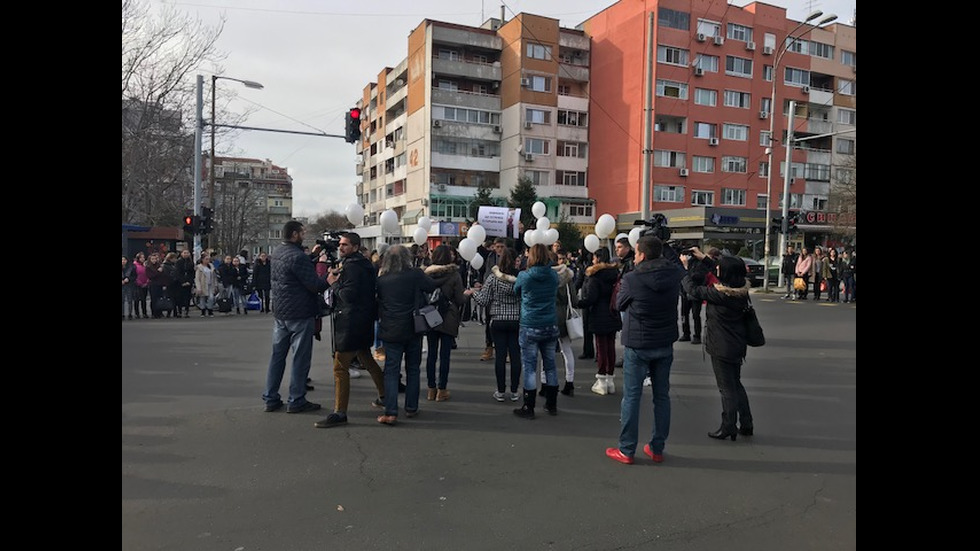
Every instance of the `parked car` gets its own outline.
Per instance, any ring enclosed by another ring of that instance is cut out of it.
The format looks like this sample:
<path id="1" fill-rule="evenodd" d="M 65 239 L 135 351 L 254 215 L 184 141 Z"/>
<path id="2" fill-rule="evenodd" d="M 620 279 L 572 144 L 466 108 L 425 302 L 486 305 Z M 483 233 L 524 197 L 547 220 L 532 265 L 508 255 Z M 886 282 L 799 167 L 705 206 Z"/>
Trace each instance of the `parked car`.
<path id="1" fill-rule="evenodd" d="M 752 287 L 758 287 L 763 285 L 765 274 L 765 266 L 760 262 L 748 257 L 740 257 L 745 263 L 747 270 L 747 279 L 749 280 Z"/>

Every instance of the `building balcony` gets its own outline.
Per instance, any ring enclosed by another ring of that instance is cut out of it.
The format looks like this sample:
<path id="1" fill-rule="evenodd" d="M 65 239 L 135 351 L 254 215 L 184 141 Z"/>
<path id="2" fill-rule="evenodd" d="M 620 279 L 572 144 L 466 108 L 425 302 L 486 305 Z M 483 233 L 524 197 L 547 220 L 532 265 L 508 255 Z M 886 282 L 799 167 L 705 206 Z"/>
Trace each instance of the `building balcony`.
<path id="1" fill-rule="evenodd" d="M 467 91 L 449 90 L 433 87 L 432 92 L 432 102 L 436 104 L 456 106 L 485 110 L 496 111 L 500 111 L 500 96 L 492 94 L 485 94 Z"/>
<path id="2" fill-rule="evenodd" d="M 560 109 L 575 110 L 577 111 L 588 112 L 589 105 L 589 101 L 588 97 L 581 96 L 583 97 L 568 95 L 563 95 L 559 94 L 557 98 L 557 107 Z"/>
<path id="3" fill-rule="evenodd" d="M 562 79 L 580 82 L 588 82 L 590 72 L 588 67 L 573 64 L 561 63 L 558 67 L 558 76 Z"/>
<path id="4" fill-rule="evenodd" d="M 432 152 L 431 166 L 435 167 L 471 171 L 496 172 L 500 171 L 500 157 L 477 157 L 458 155 L 450 155 L 442 153 Z"/>
<path id="5" fill-rule="evenodd" d="M 459 60 L 451 60 L 434 57 L 432 60 L 432 73 L 435 75 L 444 75 L 472 80 L 485 81 L 492 81 L 499 82 L 501 79 L 501 68 L 499 63 L 488 63 Z"/>
<path id="6" fill-rule="evenodd" d="M 469 30 L 438 25 L 432 25 L 432 37 L 433 49 L 437 49 L 436 44 L 443 44 L 461 46 L 468 48 L 474 48 L 497 51 L 498 53 L 502 48 L 502 39 L 496 34 L 480 32 L 476 32 Z"/>

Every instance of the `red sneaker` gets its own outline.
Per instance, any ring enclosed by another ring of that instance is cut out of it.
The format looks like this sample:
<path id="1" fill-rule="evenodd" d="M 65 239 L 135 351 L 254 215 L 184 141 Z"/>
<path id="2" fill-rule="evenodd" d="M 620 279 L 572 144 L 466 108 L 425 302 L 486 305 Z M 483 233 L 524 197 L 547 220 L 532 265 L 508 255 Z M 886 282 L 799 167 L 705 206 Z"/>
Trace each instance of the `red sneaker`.
<path id="1" fill-rule="evenodd" d="M 610 458 L 621 463 L 628 464 L 633 464 L 634 461 L 633 458 L 625 455 L 616 447 L 607 448 L 605 454 Z"/>
<path id="2" fill-rule="evenodd" d="M 644 453 L 650 457 L 655 463 L 661 463 L 665 460 L 662 454 L 654 454 L 650 448 L 649 444 L 646 444 L 643 449 Z"/>

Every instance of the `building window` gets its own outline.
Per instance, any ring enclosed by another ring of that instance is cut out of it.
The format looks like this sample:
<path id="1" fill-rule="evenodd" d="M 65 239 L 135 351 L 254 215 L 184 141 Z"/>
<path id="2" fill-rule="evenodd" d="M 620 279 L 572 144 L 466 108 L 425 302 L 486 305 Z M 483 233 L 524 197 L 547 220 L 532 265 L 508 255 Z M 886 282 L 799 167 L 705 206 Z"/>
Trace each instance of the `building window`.
<path id="1" fill-rule="evenodd" d="M 726 74 L 728 75 L 748 78 L 752 78 L 752 67 L 753 61 L 750 59 L 742 58 L 734 56 L 726 56 Z"/>
<path id="2" fill-rule="evenodd" d="M 567 85 L 559 85 L 557 89 L 557 91 L 558 95 L 567 96 L 573 95 L 571 93 L 571 87 Z"/>
<path id="3" fill-rule="evenodd" d="M 550 110 L 544 110 L 527 108 L 526 111 L 526 121 L 528 121 L 537 124 L 550 124 Z"/>
<path id="4" fill-rule="evenodd" d="M 673 10 L 663 7 L 659 7 L 658 12 L 658 26 L 663 27 L 683 30 L 687 32 L 690 28 L 690 13 Z"/>
<path id="5" fill-rule="evenodd" d="M 758 165 L 758 172 L 759 176 L 764 178 L 768 177 L 769 165 L 768 161 L 760 161 Z"/>
<path id="6" fill-rule="evenodd" d="M 539 44 L 532 43 L 528 43 L 526 50 L 526 57 L 535 59 L 550 60 L 551 58 L 551 47 Z"/>
<path id="7" fill-rule="evenodd" d="M 562 157 L 569 157 L 586 158 L 587 154 L 587 144 L 580 142 L 558 141 L 557 146 L 557 156 Z"/>
<path id="8" fill-rule="evenodd" d="M 539 92 L 551 92 L 551 77 L 535 76 L 531 76 L 530 79 L 531 84 L 529 87 L 531 90 Z"/>
<path id="9" fill-rule="evenodd" d="M 830 182 L 830 165 L 825 164 L 807 163 L 804 168 L 804 179 L 812 181 L 819 181 Z"/>
<path id="10" fill-rule="evenodd" d="M 747 173 L 747 160 L 745 157 L 729 156 L 722 156 L 722 172 L 737 173 Z"/>
<path id="11" fill-rule="evenodd" d="M 747 42 L 752 41 L 752 28 L 738 24 L 732 23 L 728 23 L 727 28 L 727 38 Z"/>
<path id="12" fill-rule="evenodd" d="M 546 186 L 550 185 L 550 172 L 548 171 L 524 170 L 524 177 L 531 181 L 532 184 L 536 186 Z"/>
<path id="13" fill-rule="evenodd" d="M 855 140 L 843 138 L 838 138 L 837 143 L 836 152 L 841 154 L 854 155 L 855 151 L 856 144 Z"/>
<path id="14" fill-rule="evenodd" d="M 741 141 L 748 141 L 749 126 L 729 123 L 725 123 L 723 126 L 723 136 L 725 139 Z"/>
<path id="15" fill-rule="evenodd" d="M 768 130 L 763 130 L 765 131 L 760 131 L 760 136 L 759 145 L 765 147 L 770 147 L 772 143 L 771 134 Z"/>
<path id="16" fill-rule="evenodd" d="M 846 66 L 856 67 L 856 53 L 845 50 L 841 50 L 841 63 Z"/>
<path id="17" fill-rule="evenodd" d="M 679 151 L 655 150 L 654 153 L 654 167 L 669 167 L 682 168 L 686 167 L 686 153 Z"/>
<path id="18" fill-rule="evenodd" d="M 689 54 L 688 50 L 683 49 L 670 46 L 659 45 L 657 51 L 657 62 L 687 67 L 689 63 Z"/>
<path id="19" fill-rule="evenodd" d="M 850 184 L 852 180 L 853 176 L 853 172 L 851 169 L 843 168 L 836 168 L 835 173 L 837 182 L 844 184 Z"/>
<path id="20" fill-rule="evenodd" d="M 760 111 L 768 113 L 771 113 L 771 97 L 763 97 L 760 102 Z"/>
<path id="21" fill-rule="evenodd" d="M 833 46 L 826 44 L 815 42 L 810 42 L 810 52 L 811 56 L 830 60 L 834 60 L 834 50 Z"/>
<path id="22" fill-rule="evenodd" d="M 556 182 L 562 185 L 575 186 L 586 187 L 586 173 L 579 171 L 566 171 L 558 170 L 556 173 Z"/>
<path id="23" fill-rule="evenodd" d="M 445 60 L 457 61 L 461 60 L 459 52 L 455 50 L 445 49 L 440 49 L 438 53 L 438 58 Z"/>
<path id="24" fill-rule="evenodd" d="M 756 194 L 756 209 L 765 209 L 767 205 L 768 200 L 768 196 L 764 194 Z"/>
<path id="25" fill-rule="evenodd" d="M 717 128 L 715 124 L 702 122 L 694 122 L 694 138 L 707 139 L 717 137 Z"/>
<path id="26" fill-rule="evenodd" d="M 856 96 L 856 81 L 844 79 L 838 79 L 838 91 L 841 95 L 852 96 Z"/>
<path id="27" fill-rule="evenodd" d="M 550 142 L 549 140 L 534 138 L 525 138 L 524 152 L 539 155 L 546 155 L 550 153 Z"/>
<path id="28" fill-rule="evenodd" d="M 721 27 L 720 23 L 708 20 L 699 19 L 697 23 L 697 28 L 696 32 L 699 34 L 703 34 L 707 37 L 721 36 Z"/>
<path id="29" fill-rule="evenodd" d="M 724 105 L 728 107 L 744 108 L 747 109 L 751 108 L 751 95 L 747 92 L 743 92 L 732 90 L 724 90 Z"/>
<path id="30" fill-rule="evenodd" d="M 557 124 L 560 125 L 587 127 L 588 113 L 584 112 L 559 110 L 557 116 Z"/>
<path id="31" fill-rule="evenodd" d="M 569 216 L 586 216 L 591 217 L 593 214 L 593 206 L 590 204 L 569 204 L 567 207 L 567 211 Z"/>
<path id="32" fill-rule="evenodd" d="M 842 108 L 838 110 L 838 123 L 850 125 L 856 125 L 856 111 Z"/>
<path id="33" fill-rule="evenodd" d="M 802 86 L 809 85 L 810 79 L 810 72 L 806 70 L 790 67 L 786 67 L 784 75 L 784 84 L 798 86 Z"/>
<path id="34" fill-rule="evenodd" d="M 722 188 L 722 205 L 729 205 L 744 206 L 746 203 L 746 191 L 739 189 L 728 189 Z"/>
<path id="35" fill-rule="evenodd" d="M 439 80 L 437 86 L 439 90 L 452 91 L 458 91 L 458 85 L 456 82 L 447 80 Z"/>
<path id="36" fill-rule="evenodd" d="M 720 58 L 717 56 L 698 54 L 693 64 L 694 67 L 700 68 L 704 71 L 718 73 Z"/>
<path id="37" fill-rule="evenodd" d="M 655 185 L 654 190 L 654 200 L 658 202 L 672 202 L 679 203 L 683 201 L 684 189 L 682 186 L 673 186 Z"/>
<path id="38" fill-rule="evenodd" d="M 687 83 L 665 80 L 657 79 L 657 96 L 668 97 L 672 97 L 685 100 L 688 99 L 688 87 Z"/>
<path id="39" fill-rule="evenodd" d="M 763 79 L 767 82 L 772 82 L 773 78 L 773 66 L 769 65 L 763 65 Z"/>
<path id="40" fill-rule="evenodd" d="M 715 168 L 714 164 L 715 159 L 713 157 L 697 156 L 692 156 L 692 171 L 700 173 L 715 173 Z"/>
<path id="41" fill-rule="evenodd" d="M 441 114 L 444 120 L 466 123 L 500 125 L 500 113 L 479 110 L 454 107 L 433 106 L 433 119 L 439 119 Z"/>
<path id="42" fill-rule="evenodd" d="M 700 88 L 696 88 L 694 101 L 696 105 L 712 106 L 712 107 L 717 105 L 717 92 L 718 91 Z"/>
<path id="43" fill-rule="evenodd" d="M 691 196 L 691 205 L 714 206 L 714 191 L 692 191 Z"/>

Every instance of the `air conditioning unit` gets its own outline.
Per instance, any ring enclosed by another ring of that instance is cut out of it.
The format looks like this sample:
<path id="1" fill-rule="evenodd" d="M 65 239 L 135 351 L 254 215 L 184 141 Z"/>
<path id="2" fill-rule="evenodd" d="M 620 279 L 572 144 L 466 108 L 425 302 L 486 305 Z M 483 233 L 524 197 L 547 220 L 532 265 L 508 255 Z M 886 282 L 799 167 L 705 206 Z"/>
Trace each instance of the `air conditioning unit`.
<path id="1" fill-rule="evenodd" d="M 533 128 L 533 123 L 530 121 L 526 121 L 524 125 L 525 130 L 526 129 L 530 129 Z"/>
<path id="2" fill-rule="evenodd" d="M 719 143 L 719 139 L 715 137 L 710 137 L 708 142 L 710 146 L 717 146 Z"/>
<path id="3" fill-rule="evenodd" d="M 756 48 L 756 43 L 752 41 L 748 41 L 747 43 L 746 41 L 745 49 L 750 51 L 754 51 Z"/>
<path id="4" fill-rule="evenodd" d="M 534 155 L 530 153 L 526 153 L 524 159 L 525 157 L 525 161 L 530 162 L 532 162 L 534 159 Z"/>
<path id="5" fill-rule="evenodd" d="M 724 37 L 720 36 L 721 35 L 718 35 L 714 36 L 714 44 L 719 46 L 724 44 Z"/>
<path id="6" fill-rule="evenodd" d="M 801 92 L 804 94 L 809 94 L 810 90 L 810 86 L 806 85 L 801 88 Z"/>
<path id="7" fill-rule="evenodd" d="M 679 171 L 679 175 L 682 177 L 687 177 L 689 174 L 689 169 L 685 168 L 681 168 Z"/>
<path id="8" fill-rule="evenodd" d="M 768 46 L 764 46 L 762 51 L 763 55 L 771 55 L 774 53 L 773 48 Z"/>
<path id="9" fill-rule="evenodd" d="M 442 121 L 437 119 L 438 120 L 433 120 L 433 124 L 432 122 L 434 128 L 440 128 L 442 125 Z"/>
<path id="10" fill-rule="evenodd" d="M 437 187 L 438 190 L 444 192 L 445 190 L 446 192 L 447 186 L 446 184 L 438 184 Z"/>
<path id="11" fill-rule="evenodd" d="M 531 79 L 529 78 L 521 78 L 521 86 L 526 87 L 530 86 L 531 84 Z"/>
<path id="12" fill-rule="evenodd" d="M 768 119 L 769 115 L 769 112 L 767 111 L 760 111 L 759 114 L 759 118 L 762 119 Z"/>
<path id="13" fill-rule="evenodd" d="M 705 42 L 706 38 L 706 35 L 703 33 L 697 33 L 696 38 L 698 42 Z"/>
<path id="14" fill-rule="evenodd" d="M 694 75 L 697 76 L 703 76 L 704 72 L 703 68 L 699 67 L 695 67 L 694 70 Z"/>
<path id="15" fill-rule="evenodd" d="M 496 125 L 493 127 L 493 131 L 496 133 L 502 133 L 502 128 L 500 125 Z"/>

